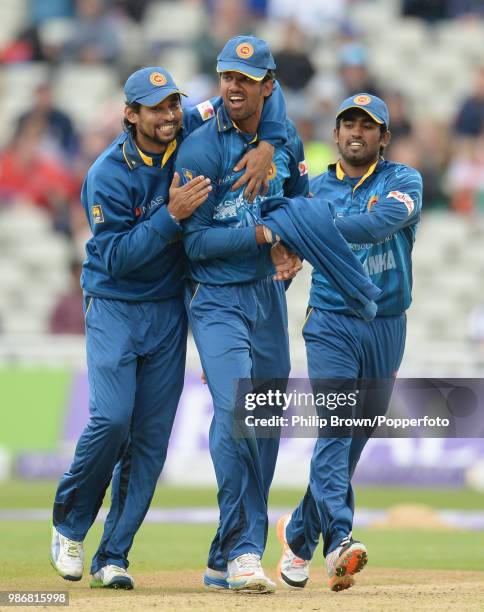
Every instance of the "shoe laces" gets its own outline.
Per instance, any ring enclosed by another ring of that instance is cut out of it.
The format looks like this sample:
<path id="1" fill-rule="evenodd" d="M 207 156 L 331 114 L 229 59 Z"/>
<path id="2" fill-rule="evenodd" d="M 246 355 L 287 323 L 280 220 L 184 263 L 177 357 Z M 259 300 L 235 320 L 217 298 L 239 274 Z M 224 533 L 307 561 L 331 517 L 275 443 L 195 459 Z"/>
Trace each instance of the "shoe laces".
<path id="1" fill-rule="evenodd" d="M 237 558 L 237 565 L 239 569 L 250 571 L 256 571 L 260 570 L 260 559 L 256 554 L 252 553 L 246 553 Z"/>
<path id="2" fill-rule="evenodd" d="M 64 548 L 65 546 L 65 551 L 68 556 L 77 558 L 80 556 L 79 547 L 79 543 L 75 541 L 66 538 L 65 541 Z"/>

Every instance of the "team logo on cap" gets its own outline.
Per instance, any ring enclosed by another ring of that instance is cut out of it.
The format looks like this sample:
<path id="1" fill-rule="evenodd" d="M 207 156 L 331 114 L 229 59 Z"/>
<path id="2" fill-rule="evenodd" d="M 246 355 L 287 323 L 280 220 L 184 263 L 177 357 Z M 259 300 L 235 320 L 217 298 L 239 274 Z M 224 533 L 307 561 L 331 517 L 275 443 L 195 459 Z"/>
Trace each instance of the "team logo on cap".
<path id="1" fill-rule="evenodd" d="M 366 95 L 361 95 L 357 96 L 353 99 L 354 103 L 360 106 L 364 106 L 370 104 L 371 102 L 371 97 Z"/>
<path id="2" fill-rule="evenodd" d="M 244 59 L 248 59 L 249 58 L 254 54 L 254 50 L 253 46 L 249 43 L 245 42 L 240 44 L 236 47 L 236 52 L 238 56 Z"/>
<path id="3" fill-rule="evenodd" d="M 158 72 L 154 72 L 150 74 L 150 81 L 153 85 L 158 86 L 163 86 L 167 83 L 167 79 L 162 73 Z"/>

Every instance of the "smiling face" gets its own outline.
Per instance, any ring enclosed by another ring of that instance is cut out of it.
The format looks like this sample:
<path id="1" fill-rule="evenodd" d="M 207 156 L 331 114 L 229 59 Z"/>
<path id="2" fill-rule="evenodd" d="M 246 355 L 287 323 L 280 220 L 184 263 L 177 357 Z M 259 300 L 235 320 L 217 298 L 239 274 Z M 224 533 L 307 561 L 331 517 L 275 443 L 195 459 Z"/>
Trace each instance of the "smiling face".
<path id="1" fill-rule="evenodd" d="M 178 132 L 181 127 L 183 114 L 180 101 L 179 94 L 172 94 L 155 106 L 152 107 L 140 105 L 138 112 L 128 106 L 125 108 L 125 117 L 131 123 L 135 124 L 136 128 L 135 140 L 138 146 L 144 151 L 154 153 L 162 153 L 170 142 L 175 139 Z"/>
<path id="2" fill-rule="evenodd" d="M 255 133 L 257 130 L 262 110 L 265 97 L 267 97 L 272 93 L 273 85 L 272 79 L 264 81 L 256 81 L 239 72 L 231 71 L 222 73 L 220 79 L 220 92 L 225 106 L 230 117 L 242 131 L 249 133 Z"/>
<path id="3" fill-rule="evenodd" d="M 381 147 L 386 147 L 390 140 L 390 132 L 386 130 L 382 132 L 381 125 L 375 122 L 366 112 L 356 109 L 350 109 L 341 115 L 338 125 L 334 130 L 333 137 L 341 156 L 343 170 L 351 177 L 362 176 L 379 157 Z"/>

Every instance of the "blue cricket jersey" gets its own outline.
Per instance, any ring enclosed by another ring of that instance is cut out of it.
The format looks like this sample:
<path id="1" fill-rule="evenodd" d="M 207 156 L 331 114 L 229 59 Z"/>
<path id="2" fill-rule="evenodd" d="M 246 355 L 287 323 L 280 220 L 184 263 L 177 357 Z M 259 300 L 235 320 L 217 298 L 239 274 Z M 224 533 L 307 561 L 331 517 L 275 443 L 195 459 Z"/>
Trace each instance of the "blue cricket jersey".
<path id="1" fill-rule="evenodd" d="M 181 226 L 170 217 L 167 209 L 169 190 L 173 177 L 175 159 L 184 137 L 203 124 L 215 123 L 214 116 L 223 101 L 217 98 L 184 110 L 182 129 L 175 140 L 169 144 L 164 154 L 152 157 L 138 148 L 132 135 L 123 133 L 102 153 L 90 168 L 82 188 L 81 198 L 93 235 L 86 245 L 87 257 L 83 265 L 81 284 L 85 295 L 130 301 L 145 301 L 164 300 L 182 293 L 186 262 L 181 236 Z M 286 142 L 287 136 L 285 103 L 279 86 L 275 86 L 273 94 L 265 102 L 259 129 L 259 138 L 275 145 Z"/>
<path id="2" fill-rule="evenodd" d="M 309 184 L 302 143 L 291 121 L 287 121 L 287 143 L 276 148 L 269 176 L 269 193 L 265 196 L 257 196 L 253 204 L 248 203 L 243 196 L 244 186 L 235 192 L 230 189 L 242 173 L 235 173 L 233 168 L 244 153 L 257 144 L 257 137 L 245 134 L 236 128 L 223 105 L 217 111 L 216 121 L 207 123 L 187 137 L 180 149 L 176 163 L 176 170 L 185 182 L 198 175 L 204 175 L 212 180 L 212 190 L 208 199 L 187 219 L 183 221 L 183 240 L 189 260 L 189 277 L 198 282 L 219 285 L 254 281 L 272 274 L 274 270 L 270 255 L 270 245 L 256 245 L 255 225 L 262 224 L 260 213 L 261 203 L 266 197 L 284 195 L 289 197 L 308 194 Z"/>
<path id="3" fill-rule="evenodd" d="M 320 197 L 330 201 L 333 205 L 336 226 L 364 267 L 373 283 L 382 291 L 377 300 L 377 316 L 395 316 L 403 313 L 411 304 L 412 274 L 411 254 L 422 207 L 422 178 L 414 168 L 381 159 L 369 169 L 366 175 L 358 179 L 351 179 L 345 175 L 340 163 L 329 166 L 329 170 L 311 181 L 311 191 L 314 197 Z M 313 271 L 309 306 L 349 315 L 353 315 L 329 278 Z"/>

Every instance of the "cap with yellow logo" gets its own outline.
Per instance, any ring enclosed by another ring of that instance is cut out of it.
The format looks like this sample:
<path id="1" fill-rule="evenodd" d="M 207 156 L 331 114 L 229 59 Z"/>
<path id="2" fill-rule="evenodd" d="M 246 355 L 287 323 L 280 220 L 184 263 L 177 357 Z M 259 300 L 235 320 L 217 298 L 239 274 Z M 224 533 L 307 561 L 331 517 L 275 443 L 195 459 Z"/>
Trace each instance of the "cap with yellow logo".
<path id="1" fill-rule="evenodd" d="M 264 40 L 251 36 L 238 36 L 231 39 L 227 42 L 217 58 L 217 73 L 233 71 L 239 72 L 257 81 L 263 80 L 268 70 L 274 70 L 276 66 L 268 44 Z"/>
<path id="2" fill-rule="evenodd" d="M 175 94 L 186 95 L 178 88 L 169 72 L 160 67 L 147 67 L 134 72 L 127 80 L 124 88 L 124 92 L 127 105 L 136 102 L 146 106 L 155 106 L 170 95 Z"/>

